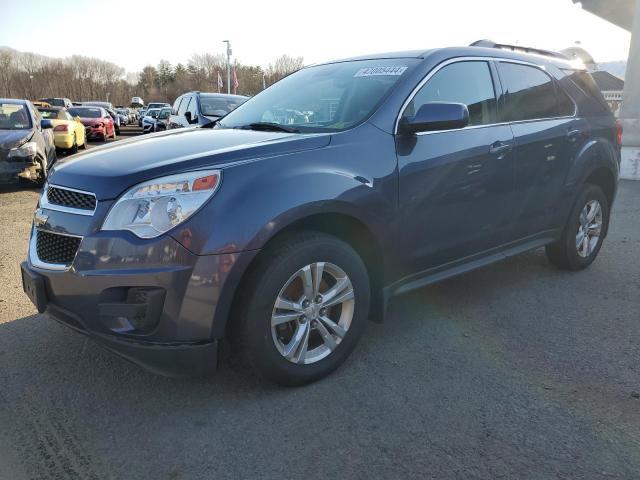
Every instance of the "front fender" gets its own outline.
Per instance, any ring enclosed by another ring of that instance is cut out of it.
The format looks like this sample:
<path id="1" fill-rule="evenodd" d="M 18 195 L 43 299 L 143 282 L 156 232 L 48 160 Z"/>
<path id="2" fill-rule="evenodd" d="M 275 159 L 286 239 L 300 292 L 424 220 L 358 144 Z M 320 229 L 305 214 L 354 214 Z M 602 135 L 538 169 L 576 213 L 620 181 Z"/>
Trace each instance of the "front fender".
<path id="1" fill-rule="evenodd" d="M 368 142 L 355 141 L 353 136 L 345 135 L 323 148 L 241 163 L 224 168 L 221 187 L 212 200 L 199 212 L 173 233 L 173 237 L 193 252 L 200 255 L 227 253 L 260 249 L 275 235 L 288 225 L 303 218 L 320 213 L 340 213 L 356 218 L 381 239 L 389 236 L 397 203 L 397 165 L 392 137 L 384 134 L 370 125 L 372 135 L 360 132 Z"/>

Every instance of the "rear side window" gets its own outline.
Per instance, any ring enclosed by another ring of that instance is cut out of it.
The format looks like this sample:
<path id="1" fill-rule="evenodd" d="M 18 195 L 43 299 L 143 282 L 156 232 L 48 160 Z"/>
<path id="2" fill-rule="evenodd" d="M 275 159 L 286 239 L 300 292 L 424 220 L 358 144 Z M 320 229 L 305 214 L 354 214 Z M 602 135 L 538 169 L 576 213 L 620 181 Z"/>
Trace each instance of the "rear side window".
<path id="1" fill-rule="evenodd" d="M 504 121 L 518 121 L 560 117 L 572 115 L 574 110 L 573 101 L 561 90 L 556 91 L 556 86 L 550 76 L 540 69 L 530 66 L 518 64 L 501 62 L 499 66 L 506 97 L 504 116 Z"/>
<path id="2" fill-rule="evenodd" d="M 469 111 L 469 125 L 484 125 L 497 122 L 496 98 L 491 73 L 487 62 L 481 61 L 466 61 L 450 64 L 437 71 L 416 94 L 403 113 L 403 117 L 413 116 L 424 104 L 431 102 L 453 102 L 466 104 Z"/>
<path id="3" fill-rule="evenodd" d="M 598 114 L 605 114 L 610 112 L 610 108 L 589 72 L 582 70 L 564 70 L 568 77 L 591 101 L 597 103 L 601 108 L 601 112 L 595 112 Z"/>

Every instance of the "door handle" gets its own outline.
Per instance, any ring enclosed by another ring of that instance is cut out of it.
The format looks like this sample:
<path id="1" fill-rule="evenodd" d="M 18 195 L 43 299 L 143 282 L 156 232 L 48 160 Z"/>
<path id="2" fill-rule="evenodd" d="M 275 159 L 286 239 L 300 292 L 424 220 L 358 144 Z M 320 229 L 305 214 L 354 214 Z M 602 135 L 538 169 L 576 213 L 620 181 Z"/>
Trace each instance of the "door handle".
<path id="1" fill-rule="evenodd" d="M 494 142 L 489 149 L 489 153 L 492 155 L 502 155 L 512 149 L 512 145 L 500 142 Z"/>
<path id="2" fill-rule="evenodd" d="M 582 135 L 582 131 L 578 129 L 575 129 L 571 130 L 571 129 L 567 131 L 566 136 L 570 141 L 575 142 L 577 138 L 581 136 Z"/>

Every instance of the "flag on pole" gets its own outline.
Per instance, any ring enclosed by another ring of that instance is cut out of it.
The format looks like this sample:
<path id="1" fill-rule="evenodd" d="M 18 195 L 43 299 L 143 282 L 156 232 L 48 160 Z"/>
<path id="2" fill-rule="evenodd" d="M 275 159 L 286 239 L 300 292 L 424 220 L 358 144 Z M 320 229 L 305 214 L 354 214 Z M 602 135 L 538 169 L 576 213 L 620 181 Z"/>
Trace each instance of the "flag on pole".
<path id="1" fill-rule="evenodd" d="M 239 85 L 239 84 L 236 73 L 236 69 L 234 67 L 233 72 L 233 86 L 234 94 L 238 93 L 237 92 L 237 89 Z"/>
<path id="2" fill-rule="evenodd" d="M 224 86 L 222 78 L 219 71 L 218 73 L 217 71 L 217 77 L 218 93 L 219 93 L 221 88 Z"/>

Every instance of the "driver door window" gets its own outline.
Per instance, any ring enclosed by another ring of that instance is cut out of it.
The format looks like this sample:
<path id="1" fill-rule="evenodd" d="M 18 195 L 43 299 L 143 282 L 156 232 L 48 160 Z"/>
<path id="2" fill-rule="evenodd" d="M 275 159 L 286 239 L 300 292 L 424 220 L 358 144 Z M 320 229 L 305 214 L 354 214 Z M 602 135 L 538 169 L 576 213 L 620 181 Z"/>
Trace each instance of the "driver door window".
<path id="1" fill-rule="evenodd" d="M 192 121 L 197 117 L 198 113 L 196 97 L 191 97 L 191 99 L 187 108 L 187 111 L 191 113 L 191 117 Z"/>
<path id="2" fill-rule="evenodd" d="M 409 117 L 414 115 L 422 105 L 431 102 L 452 102 L 466 104 L 469 111 L 469 126 L 494 124 L 497 120 L 497 113 L 496 100 L 491 73 L 488 63 L 484 61 L 465 61 L 451 64 L 444 67 L 437 71 L 416 94 L 403 112 L 403 117 Z"/>

